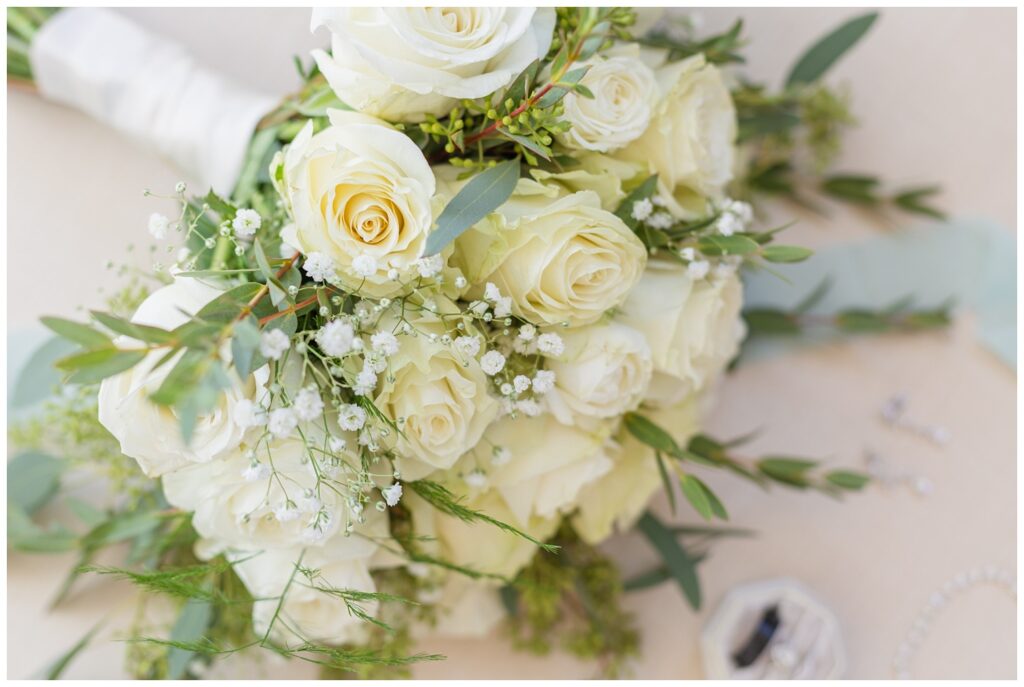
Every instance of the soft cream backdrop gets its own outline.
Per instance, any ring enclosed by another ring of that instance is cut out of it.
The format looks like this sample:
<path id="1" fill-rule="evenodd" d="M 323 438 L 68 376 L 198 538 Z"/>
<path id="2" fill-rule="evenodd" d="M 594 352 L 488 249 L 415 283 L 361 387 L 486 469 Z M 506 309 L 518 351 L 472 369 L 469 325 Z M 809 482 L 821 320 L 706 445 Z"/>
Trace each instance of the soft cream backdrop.
<path id="1" fill-rule="evenodd" d="M 757 528 L 757 539 L 720 543 L 701 569 L 708 607 L 694 615 L 670 583 L 629 597 L 645 635 L 644 656 L 634 671 L 639 678 L 694 678 L 703 674 L 696 645 L 699 629 L 724 592 L 739 582 L 788 574 L 804 581 L 835 609 L 842 623 L 850 658 L 849 678 L 888 678 L 888 665 L 902 636 L 931 592 L 958 571 L 986 564 L 1016 568 L 1015 374 L 975 343 L 967 319 L 949 333 L 925 336 L 866 338 L 757 362 L 741 369 L 725 382 L 710 430 L 723 437 L 766 428 L 750 449 L 822 456 L 841 464 L 858 465 L 865 447 L 876 447 L 895 465 L 930 477 L 935 493 L 923 499 L 904 491 L 872 491 L 839 504 L 818 496 L 776 492 L 769 495 L 715 473 L 707 479 L 729 506 L 734 525 Z M 1015 232 L 1015 10 L 889 9 L 862 44 L 832 71 L 831 78 L 850 87 L 861 126 L 848 137 L 842 169 L 877 171 L 897 183 L 940 182 L 946 190 L 941 202 L 953 215 L 991 217 Z M 22 328 L 44 313 L 74 315 L 78 306 L 97 306 L 118 277 L 103 268 L 108 260 L 147 265 L 145 217 L 166 206 L 141 196 L 143 187 L 168 191 L 181 176 L 158 158 L 134 147 L 80 115 L 8 89 L 8 252 L 9 326 Z M 295 83 L 289 57 L 323 42 L 309 35 L 307 10 L 134 9 L 123 11 L 150 28 L 183 41 L 207 62 L 252 85 L 283 93 Z M 100 617 L 126 618 L 131 607 L 130 587 L 87 579 L 67 603 L 51 613 L 45 608 L 72 559 L 12 554 L 8 562 L 8 677 L 28 678 L 75 641 Z M 912 666 L 916 677 L 1004 678 L 1015 676 L 1015 608 L 1004 596 L 983 588 L 960 600 L 945 613 Z M 752 43 L 747 51 L 750 74 L 778 81 L 803 47 L 857 9 L 737 9 L 699 10 L 708 31 L 725 27 L 742 11 Z M 420 648 L 449 655 L 450 661 L 416 668 L 417 677 L 589 677 L 592 669 L 558 654 L 544 660 L 513 653 L 502 640 L 431 641 Z M 913 416 L 950 427 L 954 438 L 945 450 L 885 428 L 876 418 L 879 404 L 900 389 L 910 393 Z M 883 229 L 858 213 L 837 211 L 827 224 L 805 216 L 791 240 L 817 246 L 851 240 Z M 122 677 L 122 643 L 98 642 L 71 667 L 71 678 Z M 629 570 L 646 569 L 655 559 L 642 540 L 624 537 L 609 546 Z M 306 666 L 271 668 L 276 677 L 310 675 Z M 117 619 L 101 635 L 116 637 Z M 131 255 L 122 248 L 130 241 L 139 246 Z"/>

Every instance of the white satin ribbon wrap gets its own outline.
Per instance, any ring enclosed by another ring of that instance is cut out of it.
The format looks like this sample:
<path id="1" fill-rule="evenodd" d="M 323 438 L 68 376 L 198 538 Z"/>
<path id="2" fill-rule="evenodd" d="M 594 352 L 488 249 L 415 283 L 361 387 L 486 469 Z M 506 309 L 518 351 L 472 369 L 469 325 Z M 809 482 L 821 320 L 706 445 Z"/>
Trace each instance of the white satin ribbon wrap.
<path id="1" fill-rule="evenodd" d="M 35 81 L 43 97 L 82 111 L 168 157 L 194 180 L 223 194 L 231 193 L 241 171 L 247 147 L 258 120 L 272 109 L 279 99 L 243 88 L 219 74 L 200 66 L 180 45 L 148 32 L 110 9 L 76 8 L 63 10 L 46 22 L 33 40 L 30 57 Z"/>

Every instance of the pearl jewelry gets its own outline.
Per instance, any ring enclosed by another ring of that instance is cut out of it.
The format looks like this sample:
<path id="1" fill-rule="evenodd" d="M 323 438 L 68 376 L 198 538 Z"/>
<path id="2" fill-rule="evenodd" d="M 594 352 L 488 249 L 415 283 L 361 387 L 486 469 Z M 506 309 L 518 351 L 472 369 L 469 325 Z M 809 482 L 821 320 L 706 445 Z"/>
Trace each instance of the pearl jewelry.
<path id="1" fill-rule="evenodd" d="M 898 679 L 911 679 L 910 664 L 915 654 L 927 638 L 930 629 L 937 616 L 945 609 L 953 596 L 966 592 L 977 586 L 988 585 L 1004 590 L 1011 599 L 1016 603 L 1017 592 L 1015 576 L 1012 572 L 989 565 L 964 572 L 957 573 L 938 590 L 931 593 L 926 604 L 913 622 L 904 639 L 897 648 L 892 663 L 893 674 Z"/>

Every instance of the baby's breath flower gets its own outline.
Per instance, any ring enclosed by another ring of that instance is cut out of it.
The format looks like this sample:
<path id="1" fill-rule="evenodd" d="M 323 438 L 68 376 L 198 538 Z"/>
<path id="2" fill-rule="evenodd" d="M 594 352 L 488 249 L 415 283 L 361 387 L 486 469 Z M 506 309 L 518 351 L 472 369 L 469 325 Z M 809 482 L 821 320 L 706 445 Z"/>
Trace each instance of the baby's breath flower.
<path id="1" fill-rule="evenodd" d="M 254 210 L 244 208 L 238 210 L 232 222 L 232 227 L 237 238 L 248 239 L 253 237 L 262 224 L 262 219 L 259 213 Z"/>
<path id="2" fill-rule="evenodd" d="M 335 278 L 335 267 L 334 262 L 330 257 L 323 253 L 319 252 L 311 252 L 306 257 L 303 268 L 307 274 L 313 281 L 320 282 L 330 281 Z"/>
<path id="3" fill-rule="evenodd" d="M 465 288 L 467 286 L 468 282 L 464 276 L 460 275 L 455 279 L 455 284 L 456 288 L 461 289 Z"/>
<path id="4" fill-rule="evenodd" d="M 524 341 L 532 341 L 536 335 L 536 327 L 533 325 L 528 323 L 521 326 L 519 330 L 518 338 Z"/>
<path id="5" fill-rule="evenodd" d="M 152 213 L 149 218 L 148 223 L 148 231 L 156 240 L 162 240 L 166 237 L 169 225 L 169 219 L 161 213 Z"/>
<path id="6" fill-rule="evenodd" d="M 353 349 L 356 341 L 353 328 L 350 323 L 339 320 L 333 320 L 322 327 L 315 336 L 316 341 L 323 352 L 329 356 L 338 357 L 343 356 Z"/>
<path id="7" fill-rule="evenodd" d="M 368 254 L 361 254 L 353 259 L 352 264 L 352 268 L 355 273 L 362 277 L 369 277 L 375 275 L 378 269 L 378 265 L 376 259 L 372 256 Z"/>
<path id="8" fill-rule="evenodd" d="M 331 437 L 328 442 L 329 448 L 331 452 L 336 454 L 344 451 L 347 445 L 347 441 L 343 438 L 339 437 Z"/>
<path id="9" fill-rule="evenodd" d="M 371 364 L 366 364 L 357 375 L 353 389 L 354 393 L 360 396 L 367 396 L 373 391 L 377 383 L 377 374 Z"/>
<path id="10" fill-rule="evenodd" d="M 480 361 L 481 369 L 488 375 L 493 376 L 503 369 L 506 361 L 505 356 L 498 351 L 494 350 L 490 350 L 483 355 Z"/>
<path id="11" fill-rule="evenodd" d="M 540 415 L 543 411 L 543 409 L 539 403 L 532 399 L 524 399 L 516 402 L 515 409 L 520 412 L 529 417 L 535 417 Z"/>
<path id="12" fill-rule="evenodd" d="M 430 278 L 440 273 L 444 266 L 444 259 L 439 253 L 431 256 L 419 258 L 415 263 L 416 268 L 420 276 L 426 278 Z"/>
<path id="13" fill-rule="evenodd" d="M 324 409 L 324 405 L 318 389 L 315 385 L 309 385 L 298 392 L 293 401 L 293 409 L 299 419 L 306 421 L 310 421 L 320 416 Z"/>
<path id="14" fill-rule="evenodd" d="M 542 334 L 538 337 L 537 342 L 538 349 L 545 355 L 556 357 L 564 354 L 564 343 L 561 337 L 557 333 L 550 332 Z"/>
<path id="15" fill-rule="evenodd" d="M 362 429 L 366 421 L 366 413 L 364 409 L 359 406 L 352 404 L 344 404 L 339 409 L 338 423 L 343 430 L 350 431 L 356 431 Z"/>
<path id="16" fill-rule="evenodd" d="M 264 463 L 254 462 L 242 470 L 241 474 L 245 481 L 250 482 L 265 479 L 271 475 L 271 468 Z"/>
<path id="17" fill-rule="evenodd" d="M 274 515 L 278 522 L 284 523 L 296 520 L 300 515 L 300 511 L 289 502 L 285 502 L 274 509 Z"/>
<path id="18" fill-rule="evenodd" d="M 464 479 L 467 485 L 473 488 L 481 489 L 487 486 L 488 482 L 487 474 L 479 470 L 475 470 L 465 475 Z"/>
<path id="19" fill-rule="evenodd" d="M 455 339 L 453 343 L 456 350 L 467 357 L 475 357 L 479 351 L 481 346 L 480 340 L 474 336 L 460 336 Z"/>
<path id="20" fill-rule="evenodd" d="M 232 414 L 232 419 L 240 428 L 247 428 L 261 425 L 266 423 L 267 419 L 265 411 L 249 399 L 239 399 L 235 404 Z"/>
<path id="21" fill-rule="evenodd" d="M 679 250 L 680 257 L 688 261 L 692 261 L 696 259 L 696 252 L 694 247 L 685 247 Z"/>
<path id="22" fill-rule="evenodd" d="M 397 338 L 390 332 L 385 331 L 381 331 L 371 335 L 371 346 L 374 351 L 386 356 L 391 356 L 398 352 L 399 346 Z"/>
<path id="23" fill-rule="evenodd" d="M 734 214 L 728 213 L 723 213 L 718 219 L 716 223 L 717 230 L 724 236 L 731 236 L 737 232 L 742 231 L 744 227 L 742 222 Z"/>
<path id="24" fill-rule="evenodd" d="M 382 496 L 389 507 L 393 507 L 397 505 L 403 493 L 402 483 L 396 482 L 395 483 L 381 491 Z"/>
<path id="25" fill-rule="evenodd" d="M 507 447 L 496 446 L 492 448 L 491 460 L 492 464 L 498 466 L 506 464 L 512 459 L 512 453 Z"/>
<path id="26" fill-rule="evenodd" d="M 706 277 L 710 269 L 710 265 L 708 261 L 704 260 L 699 260 L 690 263 L 687 267 L 687 275 L 694 280 L 700 280 Z"/>
<path id="27" fill-rule="evenodd" d="M 276 360 L 280 359 L 290 346 L 290 339 L 281 329 L 271 329 L 265 331 L 261 334 L 259 348 L 260 354 L 269 359 Z"/>
<path id="28" fill-rule="evenodd" d="M 554 372 L 550 370 L 538 370 L 535 375 L 532 381 L 532 385 L 535 392 L 541 394 L 545 394 L 549 392 L 553 389 L 556 376 Z"/>
<path id="29" fill-rule="evenodd" d="M 652 214 L 647 220 L 647 225 L 654 229 L 661 230 L 669 229 L 674 223 L 674 219 L 671 214 L 662 211 Z"/>
<path id="30" fill-rule="evenodd" d="M 646 198 L 635 202 L 634 201 L 631 211 L 632 218 L 638 221 L 642 221 L 648 218 L 653 211 L 653 202 L 649 199 Z"/>
<path id="31" fill-rule="evenodd" d="M 272 411 L 269 416 L 268 427 L 269 431 L 277 438 L 283 438 L 288 436 L 296 429 L 298 422 L 298 418 L 295 412 L 290 408 L 279 408 Z"/>
<path id="32" fill-rule="evenodd" d="M 502 384 L 500 388 L 500 392 L 504 395 L 508 396 L 513 394 L 514 388 L 512 384 L 506 382 Z"/>
<path id="33" fill-rule="evenodd" d="M 524 375 L 517 375 L 513 381 L 514 388 L 517 393 L 521 393 L 530 388 L 531 382 L 530 378 Z"/>

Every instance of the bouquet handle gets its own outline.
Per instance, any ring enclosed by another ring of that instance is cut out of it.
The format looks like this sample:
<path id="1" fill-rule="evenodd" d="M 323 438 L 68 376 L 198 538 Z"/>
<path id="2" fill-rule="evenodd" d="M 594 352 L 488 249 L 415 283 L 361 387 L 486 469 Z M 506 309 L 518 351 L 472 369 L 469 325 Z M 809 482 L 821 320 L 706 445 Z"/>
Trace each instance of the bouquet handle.
<path id="1" fill-rule="evenodd" d="M 47 99 L 78 109 L 170 159 L 192 178 L 222 194 L 230 194 L 239 175 L 253 131 L 260 119 L 276 105 L 278 98 L 242 87 L 223 75 L 199 65 L 182 46 L 145 30 L 112 10 L 93 8 L 70 8 L 59 12 L 44 24 L 33 41 L 30 55 L 34 76 L 40 93 Z"/>

